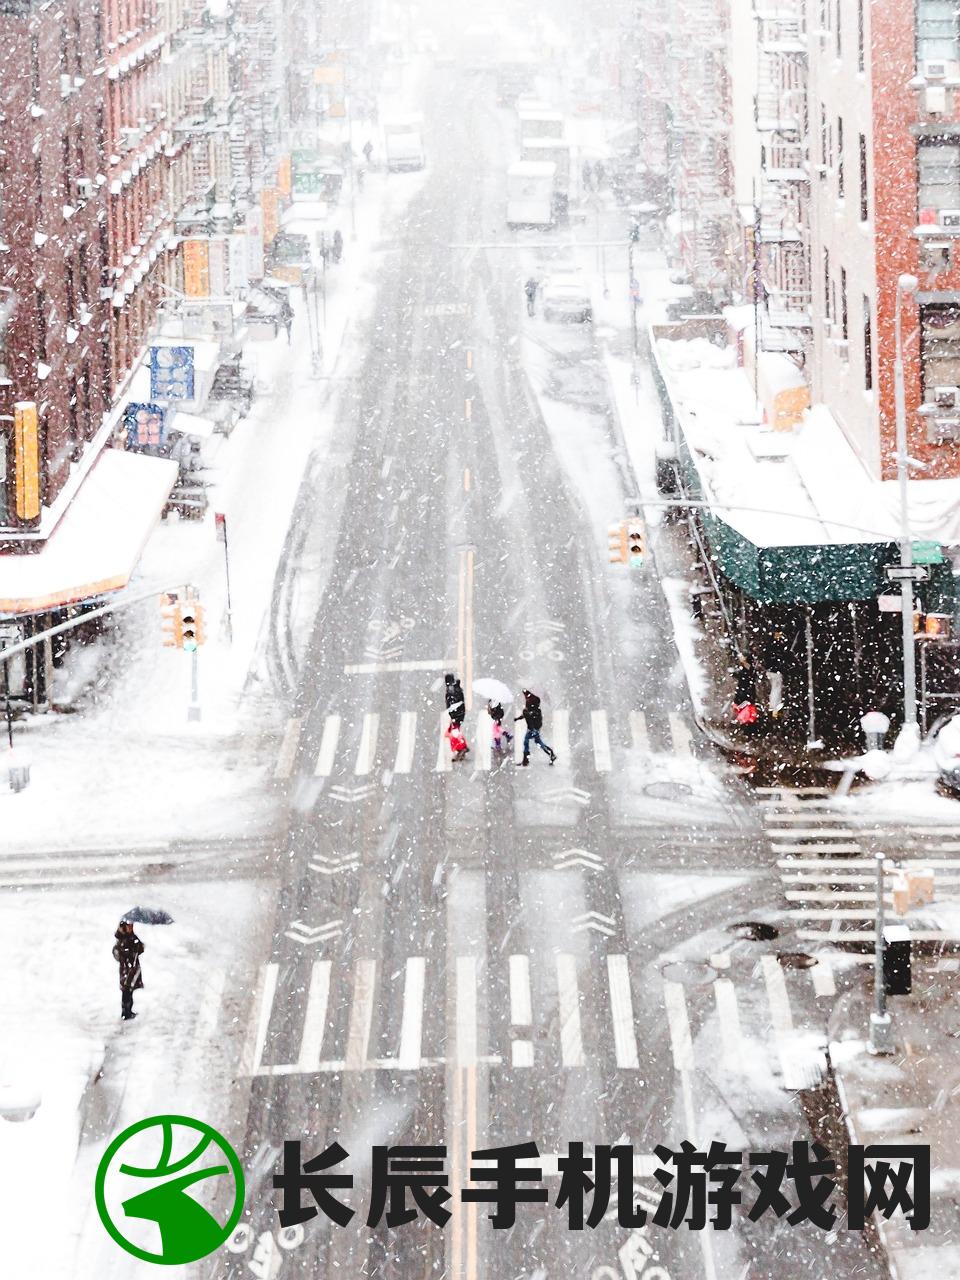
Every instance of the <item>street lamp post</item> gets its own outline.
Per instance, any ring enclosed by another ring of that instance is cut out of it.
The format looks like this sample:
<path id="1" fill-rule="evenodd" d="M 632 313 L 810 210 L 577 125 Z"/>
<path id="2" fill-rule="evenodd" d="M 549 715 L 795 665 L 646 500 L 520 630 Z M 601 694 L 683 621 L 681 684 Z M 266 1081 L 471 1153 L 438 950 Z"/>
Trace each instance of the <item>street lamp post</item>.
<path id="1" fill-rule="evenodd" d="M 900 564 L 905 569 L 913 569 L 913 550 L 910 532 L 909 512 L 907 435 L 903 357 L 902 322 L 902 297 L 915 293 L 920 284 L 916 276 L 901 273 L 897 282 L 895 310 L 895 352 L 894 375 L 895 385 L 896 455 L 900 505 Z M 911 576 L 904 575 L 901 585 L 903 692 L 903 734 L 916 739 L 919 735 L 917 714 L 914 633 L 913 624 L 914 602 L 914 583 Z"/>
<path id="2" fill-rule="evenodd" d="M 874 975 L 874 1010 L 870 1016 L 870 1027 L 869 1050 L 875 1054 L 889 1054 L 894 1052 L 891 1016 L 887 1010 L 883 968 L 883 937 L 885 918 L 884 887 L 884 870 L 885 856 L 878 852 L 875 856 L 876 862 L 876 905 Z"/>

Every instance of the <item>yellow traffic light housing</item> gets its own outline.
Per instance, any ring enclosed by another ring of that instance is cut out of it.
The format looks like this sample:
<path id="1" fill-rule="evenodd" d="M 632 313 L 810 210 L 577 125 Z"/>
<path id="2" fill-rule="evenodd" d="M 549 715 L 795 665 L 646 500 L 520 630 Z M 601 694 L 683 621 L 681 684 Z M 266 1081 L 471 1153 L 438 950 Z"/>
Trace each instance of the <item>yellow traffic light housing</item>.
<path id="1" fill-rule="evenodd" d="M 163 593 L 160 597 L 161 629 L 162 642 L 165 647 L 182 647 L 182 626 L 181 607 L 176 593 Z"/>
<path id="2" fill-rule="evenodd" d="M 608 534 L 609 562 L 626 564 L 628 560 L 627 522 L 622 522 L 618 524 L 609 526 Z"/>

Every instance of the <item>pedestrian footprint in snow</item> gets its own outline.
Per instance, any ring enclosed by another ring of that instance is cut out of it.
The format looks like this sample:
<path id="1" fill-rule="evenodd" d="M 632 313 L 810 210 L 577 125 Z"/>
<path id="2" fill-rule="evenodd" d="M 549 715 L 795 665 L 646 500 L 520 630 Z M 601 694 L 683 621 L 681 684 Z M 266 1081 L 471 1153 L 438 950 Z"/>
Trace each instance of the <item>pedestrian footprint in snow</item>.
<path id="1" fill-rule="evenodd" d="M 555 763 L 557 756 L 551 747 L 543 741 L 540 731 L 543 724 L 543 716 L 540 698 L 530 690 L 522 690 L 524 698 L 524 708 L 520 715 L 515 717 L 515 721 L 524 720 L 526 727 L 523 745 L 523 755 L 521 765 L 525 766 L 529 765 L 529 754 L 531 742 L 535 742 L 550 758 L 550 766 Z"/>
<path id="2" fill-rule="evenodd" d="M 451 673 L 447 673 L 444 678 L 445 682 L 445 704 L 452 724 L 458 727 L 462 724 L 465 714 L 465 700 L 463 690 L 460 681 Z"/>
<path id="3" fill-rule="evenodd" d="M 115 933 L 116 942 L 112 950 L 113 958 L 119 962 L 119 977 L 121 993 L 122 1020 L 130 1020 L 137 1016 L 133 1009 L 133 992 L 144 987 L 139 957 L 145 949 L 144 945 L 134 932 L 133 925 L 130 921 L 121 921 Z"/>
<path id="4" fill-rule="evenodd" d="M 450 745 L 453 762 L 461 762 L 470 750 L 459 723 L 451 720 L 444 734 Z"/>
<path id="5" fill-rule="evenodd" d="M 494 704 L 488 701 L 487 706 L 487 711 L 493 721 L 492 734 L 493 749 L 498 756 L 503 754 L 507 748 L 507 744 L 513 741 L 513 736 L 503 727 L 504 709 L 501 703 Z"/>

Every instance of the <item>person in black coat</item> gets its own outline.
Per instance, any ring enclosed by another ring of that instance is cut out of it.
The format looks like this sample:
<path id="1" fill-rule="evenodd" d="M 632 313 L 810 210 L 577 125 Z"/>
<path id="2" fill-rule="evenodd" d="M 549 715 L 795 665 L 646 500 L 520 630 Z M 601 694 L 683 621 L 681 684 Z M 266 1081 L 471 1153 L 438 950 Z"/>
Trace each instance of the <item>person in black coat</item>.
<path id="1" fill-rule="evenodd" d="M 133 1010 L 133 992 L 144 987 L 139 957 L 145 949 L 144 945 L 134 932 L 133 925 L 130 921 L 121 921 L 115 933 L 116 942 L 112 950 L 113 958 L 119 962 L 119 975 L 121 994 L 122 1020 L 128 1020 L 137 1017 Z"/>
<path id="2" fill-rule="evenodd" d="M 515 721 L 524 720 L 526 725 L 526 731 L 523 744 L 523 755 L 520 764 L 527 767 L 529 763 L 529 752 L 531 742 L 535 742 L 550 758 L 549 762 L 552 766 L 558 757 L 552 748 L 542 740 L 540 731 L 543 724 L 543 717 L 540 698 L 529 690 L 523 690 L 524 702 L 524 707 L 520 715 L 515 717 Z"/>
<path id="3" fill-rule="evenodd" d="M 445 678 L 445 703 L 452 724 L 458 726 L 462 724 L 465 714 L 465 698 L 460 681 L 451 673 L 446 673 Z"/>

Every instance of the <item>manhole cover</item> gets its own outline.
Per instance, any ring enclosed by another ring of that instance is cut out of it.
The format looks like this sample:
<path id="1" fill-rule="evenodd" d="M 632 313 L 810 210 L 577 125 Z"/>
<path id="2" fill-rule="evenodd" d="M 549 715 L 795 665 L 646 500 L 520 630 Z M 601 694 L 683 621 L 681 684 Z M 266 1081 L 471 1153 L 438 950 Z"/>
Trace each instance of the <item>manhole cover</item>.
<path id="1" fill-rule="evenodd" d="M 759 941 L 771 941 L 779 937 L 779 931 L 773 926 L 761 921 L 746 921 L 729 925 L 726 930 L 742 940 Z"/>
<path id="2" fill-rule="evenodd" d="M 661 975 L 666 980 L 686 986 L 701 986 L 708 985 L 716 980 L 717 974 L 713 968 L 705 964 L 689 961 L 679 961 L 665 964 L 661 969 Z"/>
<path id="3" fill-rule="evenodd" d="M 785 953 L 778 953 L 777 960 L 782 967 L 789 969 L 809 969 L 818 964 L 818 960 L 813 956 L 806 953 L 797 953 L 787 952 Z"/>
<path id="4" fill-rule="evenodd" d="M 644 794 L 653 798 L 672 800 L 682 799 L 692 794 L 693 788 L 686 783 L 671 781 L 660 781 L 646 784 L 643 788 Z"/>

